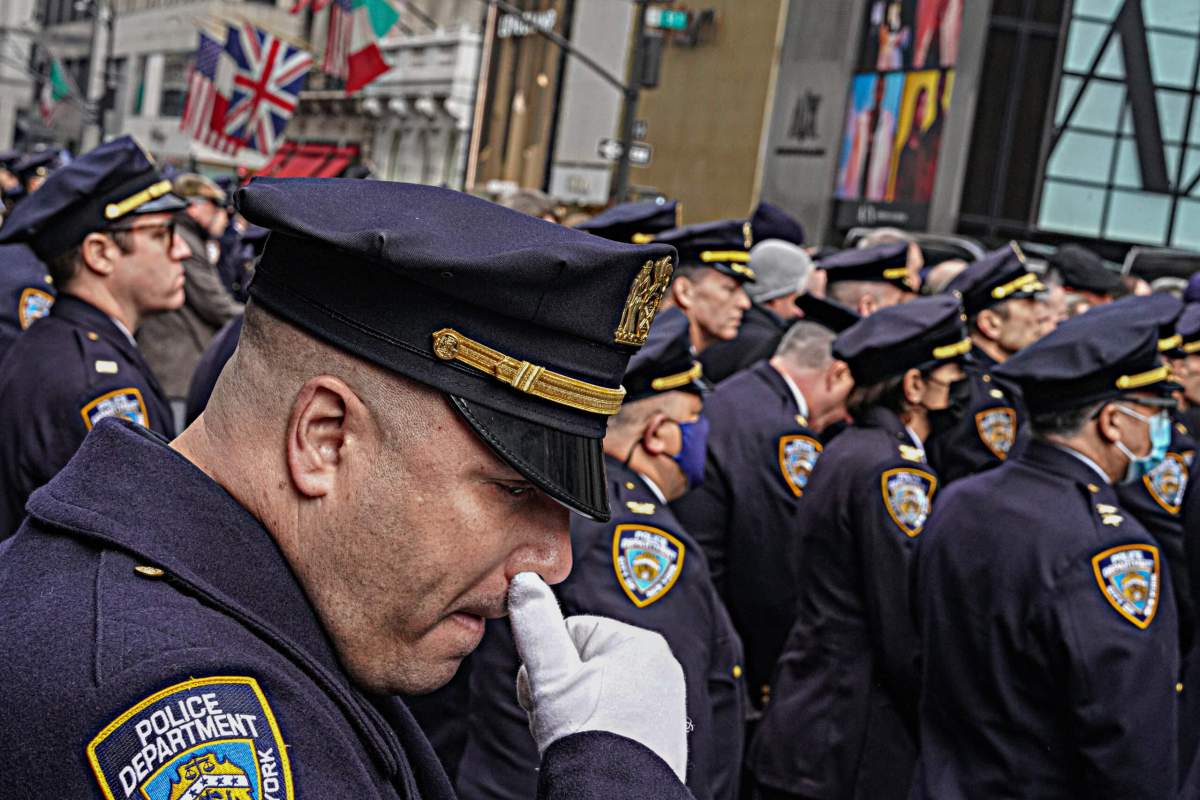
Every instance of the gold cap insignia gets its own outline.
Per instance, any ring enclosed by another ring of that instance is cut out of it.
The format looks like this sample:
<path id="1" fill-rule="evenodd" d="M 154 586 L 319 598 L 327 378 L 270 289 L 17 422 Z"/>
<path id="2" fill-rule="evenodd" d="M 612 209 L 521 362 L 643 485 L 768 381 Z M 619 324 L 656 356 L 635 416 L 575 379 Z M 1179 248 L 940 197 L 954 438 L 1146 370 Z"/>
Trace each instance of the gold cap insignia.
<path id="1" fill-rule="evenodd" d="M 170 181 L 164 179 L 152 185 L 121 201 L 108 204 L 105 209 L 104 214 L 106 220 L 113 220 L 122 216 L 151 201 L 159 198 L 171 191 L 172 185 Z"/>
<path id="2" fill-rule="evenodd" d="M 753 229 L 750 221 L 746 221 L 742 226 L 742 230 L 744 241 L 744 247 L 748 250 L 754 245 L 753 236 Z"/>
<path id="3" fill-rule="evenodd" d="M 672 259 L 668 256 L 654 261 L 647 261 L 633 281 L 617 328 L 614 333 L 616 343 L 639 346 L 645 343 L 652 322 L 670 281 L 673 269 Z"/>

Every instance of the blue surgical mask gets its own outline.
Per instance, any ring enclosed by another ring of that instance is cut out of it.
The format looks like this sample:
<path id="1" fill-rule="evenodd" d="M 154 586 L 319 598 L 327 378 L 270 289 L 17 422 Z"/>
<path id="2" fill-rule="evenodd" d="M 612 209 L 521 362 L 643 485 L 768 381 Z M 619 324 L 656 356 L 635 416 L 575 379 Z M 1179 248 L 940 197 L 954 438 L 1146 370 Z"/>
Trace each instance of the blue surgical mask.
<path id="1" fill-rule="evenodd" d="M 701 414 L 695 421 L 677 422 L 681 431 L 681 449 L 673 458 L 685 476 L 689 490 L 697 488 L 703 483 L 705 475 L 706 445 L 709 429 L 709 421 Z"/>
<path id="2" fill-rule="evenodd" d="M 1171 425 L 1169 417 L 1165 411 L 1147 417 L 1118 403 L 1116 409 L 1148 425 L 1151 443 L 1150 452 L 1144 456 L 1136 456 L 1120 440 L 1115 443 L 1118 448 L 1129 460 L 1126 474 L 1121 482 L 1126 484 L 1135 482 L 1156 469 L 1165 459 L 1171 440 Z"/>

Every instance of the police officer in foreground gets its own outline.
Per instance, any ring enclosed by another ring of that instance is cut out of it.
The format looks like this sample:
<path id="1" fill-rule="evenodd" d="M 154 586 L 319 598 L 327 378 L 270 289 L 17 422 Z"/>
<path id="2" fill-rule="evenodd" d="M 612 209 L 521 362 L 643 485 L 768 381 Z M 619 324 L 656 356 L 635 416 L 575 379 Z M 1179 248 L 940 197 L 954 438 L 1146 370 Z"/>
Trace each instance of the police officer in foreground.
<path id="1" fill-rule="evenodd" d="M 146 313 L 178 308 L 184 300 L 182 261 L 190 252 L 175 233 L 172 213 L 184 206 L 133 139 L 127 136 L 108 142 L 52 174 L 43 186 L 19 204 L 0 229 L 0 244 L 25 243 L 46 266 L 59 294 L 49 314 L 11 345 L 0 366 L 0 392 L 6 412 L 0 420 L 0 539 L 16 531 L 28 495 L 64 466 L 98 420 L 115 415 L 168 435 L 174 431 L 170 407 L 132 339 Z"/>
<path id="2" fill-rule="evenodd" d="M 825 272 L 827 283 L 826 293 L 829 299 L 864 317 L 881 308 L 907 302 L 914 299 L 920 288 L 919 275 L 911 265 L 909 243 L 904 240 L 867 247 L 840 251 L 820 260 L 816 266 Z"/>
<path id="3" fill-rule="evenodd" d="M 562 618 L 549 588 L 569 571 L 568 508 L 602 520 L 608 516 L 600 436 L 623 398 L 620 382 L 628 357 L 644 340 L 671 269 L 671 249 L 613 244 L 440 188 L 381 181 L 258 180 L 238 194 L 240 213 L 273 231 L 256 276 L 241 341 L 202 416 L 173 443 L 123 419 L 101 419 L 68 467 L 29 500 L 29 518 L 0 553 L 0 684 L 8 700 L 0 720 L 7 780 L 34 796 L 197 797 L 231 789 L 261 797 L 450 798 L 453 792 L 425 738 L 395 694 L 427 692 L 446 682 L 481 639 L 485 620 L 510 614 L 523 667 L 516 681 L 541 758 L 539 797 L 685 797 L 686 717 L 682 671 L 660 636 L 606 619 Z"/>
<path id="4" fill-rule="evenodd" d="M 1172 383 L 1158 352 L 1159 326 L 1136 311 L 1117 315 L 1083 314 L 1009 359 L 996 373 L 1019 384 L 1030 415 L 1032 440 L 1021 454 L 998 468 L 955 483 L 941 496 L 921 540 L 916 587 L 924 686 L 920 709 L 920 756 L 912 798 L 1173 798 L 1176 781 L 1176 710 L 1179 661 L 1173 589 L 1161 547 L 1120 503 L 1113 485 L 1135 481 L 1164 458 Z"/>
<path id="5" fill-rule="evenodd" d="M 969 319 L 968 324 L 973 347 L 970 361 L 964 367 L 968 378 L 957 388 L 962 411 L 950 429 L 938 433 L 928 449 L 930 461 L 936 468 L 944 486 L 962 477 L 1000 465 L 1028 435 L 1024 430 L 1025 415 L 1016 389 L 995 380 L 993 374 L 995 367 L 1039 338 L 1037 294 L 1045 288 L 1034 273 L 1029 272 L 1019 251 L 1013 244 L 992 252 L 970 265 L 947 285 L 946 291 L 959 294 Z"/>
<path id="6" fill-rule="evenodd" d="M 701 393 L 707 389 L 699 364 L 691 354 L 687 329 L 677 317 L 656 320 L 644 348 L 633 357 L 622 381 L 627 393 L 621 411 L 611 421 L 604 442 L 607 495 L 613 518 L 605 522 L 575 517 L 571 525 L 572 567 L 570 575 L 554 589 L 565 615 L 595 614 L 660 632 L 682 666 L 686 682 L 689 734 L 687 784 L 696 798 L 735 799 L 742 749 L 745 691 L 740 642 L 715 591 L 703 552 L 667 506 L 701 479 L 705 444 Z M 490 621 L 482 644 L 469 660 L 469 685 L 453 705 L 416 706 L 417 719 L 434 740 L 444 742 L 447 730 L 464 724 L 460 756 L 439 745 L 439 756 L 457 762 L 450 764 L 460 796 L 523 799 L 536 796 L 539 757 L 512 691 L 512 677 L 519 662 L 508 622 Z M 632 663 L 621 679 L 639 682 L 648 678 Z"/>
<path id="7" fill-rule="evenodd" d="M 688 319 L 692 346 L 698 355 L 717 342 L 734 340 L 750 302 L 744 285 L 755 280 L 755 273 L 749 266 L 749 250 L 753 243 L 749 221 L 726 219 L 667 231 L 656 238 L 655 242 L 675 246 L 679 255 L 679 264 L 667 299 L 675 311 L 663 311 L 673 317 L 681 313 Z"/>
<path id="8" fill-rule="evenodd" d="M 745 644 L 747 677 L 754 706 L 761 709 L 769 698 L 771 674 L 794 617 L 796 585 L 792 568 L 797 527 L 795 513 L 823 448 L 819 435 L 825 425 L 845 414 L 845 402 L 853 384 L 848 367 L 832 355 L 834 333 L 816 323 L 800 321 L 791 327 L 773 356 L 723 381 L 706 401 L 705 415 L 711 424 L 703 484 L 672 503 L 672 509 L 705 551 L 718 589 Z"/>
<path id="9" fill-rule="evenodd" d="M 755 280 L 744 285 L 751 302 L 750 308 L 745 311 L 735 339 L 716 342 L 706 349 L 702 356 L 706 374 L 716 384 L 736 373 L 772 356 L 790 325 L 802 316 L 795 300 L 804 292 L 813 269 L 811 260 L 805 251 L 798 246 L 782 240 L 772 239 L 758 242 L 750 249 L 750 266 L 755 274 Z"/>
<path id="10" fill-rule="evenodd" d="M 848 329 L 835 340 L 833 354 L 848 364 L 856 385 L 847 402 L 855 423 L 830 442 L 815 465 L 799 507 L 796 579 L 798 597 L 794 620 L 772 682 L 770 700 L 751 746 L 749 765 L 763 798 L 897 798 L 906 796 L 915 757 L 915 722 L 919 646 L 909 608 L 912 559 L 939 483 L 926 460 L 923 446 L 934 427 L 932 417 L 948 410 L 950 385 L 964 376 L 960 362 L 970 349 L 961 307 L 954 297 L 940 296 L 882 309 Z"/>

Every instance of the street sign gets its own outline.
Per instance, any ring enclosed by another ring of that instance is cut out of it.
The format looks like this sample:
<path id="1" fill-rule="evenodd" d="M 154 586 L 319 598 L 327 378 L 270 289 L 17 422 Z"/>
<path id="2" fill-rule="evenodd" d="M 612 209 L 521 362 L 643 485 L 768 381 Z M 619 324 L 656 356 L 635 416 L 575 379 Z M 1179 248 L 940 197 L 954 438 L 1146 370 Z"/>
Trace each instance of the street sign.
<path id="1" fill-rule="evenodd" d="M 646 13 L 646 27 L 668 30 L 675 30 L 679 31 L 686 30 L 688 26 L 688 12 L 680 10 L 649 8 Z"/>
<path id="2" fill-rule="evenodd" d="M 599 156 L 609 161 L 617 162 L 621 157 L 624 148 L 618 139 L 605 138 L 599 141 L 597 151 Z M 649 143 L 634 141 L 630 148 L 630 163 L 637 166 L 646 166 L 650 163 L 652 156 L 652 147 Z"/>

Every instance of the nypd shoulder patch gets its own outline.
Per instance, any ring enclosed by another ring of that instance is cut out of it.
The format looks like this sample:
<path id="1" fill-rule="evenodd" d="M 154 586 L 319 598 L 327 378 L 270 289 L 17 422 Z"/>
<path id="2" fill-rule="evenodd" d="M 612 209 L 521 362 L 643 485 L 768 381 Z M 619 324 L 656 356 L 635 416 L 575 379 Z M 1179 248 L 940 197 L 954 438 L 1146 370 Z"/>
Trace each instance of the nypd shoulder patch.
<path id="1" fill-rule="evenodd" d="M 86 429 L 91 430 L 98 421 L 107 417 L 121 417 L 145 427 L 149 427 L 149 419 L 145 403 L 139 389 L 135 387 L 127 387 L 105 393 L 84 405 L 80 410 Z"/>
<path id="2" fill-rule="evenodd" d="M 1015 410 L 1008 407 L 998 407 L 983 410 L 975 415 L 976 428 L 981 441 L 988 450 L 998 459 L 1005 461 L 1016 439 L 1017 418 Z"/>
<path id="3" fill-rule="evenodd" d="M 932 497 L 937 487 L 937 480 L 933 475 L 921 470 L 906 467 L 890 469 L 883 473 L 881 479 L 882 493 L 885 507 L 893 522 L 910 538 L 919 535 L 930 513 Z"/>
<path id="4" fill-rule="evenodd" d="M 685 545 L 677 538 L 668 532 L 652 526 L 636 524 L 619 524 L 614 531 L 612 556 L 617 579 L 628 598 L 639 608 L 643 608 L 659 600 L 667 594 L 679 577 L 685 557 Z"/>
<path id="5" fill-rule="evenodd" d="M 257 681 L 249 677 L 211 677 L 190 680 L 167 688 L 139 702 L 102 730 L 87 746 L 87 756 L 106 800 L 125 800 L 134 796 L 147 800 L 199 800 L 210 797 L 225 800 L 293 800 L 294 792 L 289 759 L 278 724 Z"/>
<path id="6" fill-rule="evenodd" d="M 1148 492 L 1158 505 L 1171 514 L 1179 514 L 1189 475 L 1188 464 L 1185 456 L 1169 451 L 1163 461 L 1153 470 L 1142 478 Z"/>
<path id="7" fill-rule="evenodd" d="M 28 329 L 34 322 L 48 314 L 54 302 L 54 296 L 43 290 L 31 287 L 23 290 L 18 301 L 18 321 L 22 330 Z"/>
<path id="8" fill-rule="evenodd" d="M 1104 550 L 1091 558 L 1096 581 L 1104 597 L 1119 614 L 1140 629 L 1148 628 L 1156 614 L 1160 589 L 1160 564 L 1158 547 L 1146 544 L 1130 544 Z"/>
<path id="9" fill-rule="evenodd" d="M 802 495 L 814 467 L 823 449 L 822 445 L 814 438 L 803 435 L 785 435 L 779 438 L 778 450 L 779 466 L 785 482 L 794 495 L 798 497 Z"/>

